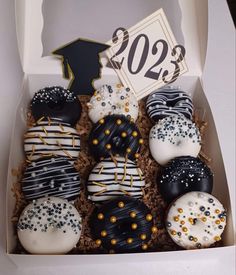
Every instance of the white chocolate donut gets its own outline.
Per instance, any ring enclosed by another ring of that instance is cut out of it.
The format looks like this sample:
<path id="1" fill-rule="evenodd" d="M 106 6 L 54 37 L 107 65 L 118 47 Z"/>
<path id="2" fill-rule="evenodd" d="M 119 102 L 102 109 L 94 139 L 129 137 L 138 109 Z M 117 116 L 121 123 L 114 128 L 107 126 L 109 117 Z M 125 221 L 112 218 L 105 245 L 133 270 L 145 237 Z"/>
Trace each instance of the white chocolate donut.
<path id="1" fill-rule="evenodd" d="M 64 254 L 68 252 L 76 245 L 80 238 L 81 230 L 81 218 L 75 207 L 73 206 L 65 200 L 53 197 L 39 199 L 28 205 L 23 211 L 19 219 L 17 227 L 17 231 L 19 239 L 23 247 L 31 254 Z"/>
<path id="2" fill-rule="evenodd" d="M 24 148 L 26 156 L 30 160 L 35 160 L 45 156 L 61 156 L 68 157 L 74 159 L 78 157 L 80 150 L 80 137 L 77 131 L 68 124 L 52 121 L 50 122 L 42 121 L 37 123 L 37 125 L 29 129 L 24 136 Z"/>
<path id="3" fill-rule="evenodd" d="M 94 202 L 98 203 L 106 201 L 112 199 L 116 198 L 117 196 L 121 196 L 128 195 L 133 197 L 138 198 L 142 197 L 143 193 L 142 189 L 145 185 L 144 177 L 142 172 L 133 161 L 121 157 L 117 157 L 115 162 L 109 158 L 105 159 L 97 164 L 94 168 L 89 176 L 87 186 L 88 194 L 88 198 Z"/>
<path id="4" fill-rule="evenodd" d="M 138 102 L 134 94 L 130 90 L 129 88 L 125 88 L 120 84 L 115 85 L 103 85 L 99 90 L 95 91 L 94 95 L 92 96 L 90 102 L 86 105 L 88 105 L 88 114 L 93 123 L 95 123 L 104 117 L 108 115 L 117 114 L 121 115 L 122 114 L 129 117 L 135 121 L 137 120 L 138 114 Z"/>
<path id="5" fill-rule="evenodd" d="M 149 143 L 150 151 L 153 157 L 159 164 L 164 165 L 168 163 L 171 159 L 182 156 L 188 156 L 197 157 L 200 151 L 201 147 L 201 138 L 200 133 L 196 125 L 190 120 L 186 118 L 182 115 L 175 115 L 173 116 L 169 116 L 162 119 L 150 130 L 149 139 Z"/>
<path id="6" fill-rule="evenodd" d="M 189 192 L 179 198 L 173 203 L 169 209 L 167 216 L 166 224 L 167 230 L 173 241 L 183 248 L 188 249 L 202 248 L 210 246 L 221 239 L 221 235 L 223 232 L 226 225 L 226 213 L 222 204 L 213 196 L 207 193 L 203 192 Z"/>

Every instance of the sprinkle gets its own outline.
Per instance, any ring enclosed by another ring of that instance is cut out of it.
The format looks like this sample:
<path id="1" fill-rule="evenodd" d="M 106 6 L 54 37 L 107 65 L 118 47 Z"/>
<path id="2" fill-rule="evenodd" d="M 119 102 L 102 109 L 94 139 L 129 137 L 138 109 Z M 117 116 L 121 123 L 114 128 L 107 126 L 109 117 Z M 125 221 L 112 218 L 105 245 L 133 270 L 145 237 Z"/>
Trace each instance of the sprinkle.
<path id="1" fill-rule="evenodd" d="M 130 244 L 134 241 L 133 240 L 132 238 L 128 238 L 126 242 L 129 244 Z"/>
<path id="2" fill-rule="evenodd" d="M 99 168 L 99 174 L 101 174 L 104 168 L 104 166 L 101 166 L 100 170 Z"/>
<path id="3" fill-rule="evenodd" d="M 131 226 L 132 229 L 135 230 L 136 230 L 138 226 L 137 225 L 136 223 L 132 223 Z"/>
<path id="4" fill-rule="evenodd" d="M 100 220 L 104 219 L 104 217 L 103 213 L 99 213 L 97 216 L 98 219 Z"/>
<path id="5" fill-rule="evenodd" d="M 105 184 L 93 181 L 92 182 L 92 183 L 98 186 L 102 187 L 106 187 L 106 185 Z"/>
<path id="6" fill-rule="evenodd" d="M 135 218 L 136 216 L 136 212 L 132 211 L 131 213 L 130 211 L 130 216 L 131 218 Z"/>
<path id="7" fill-rule="evenodd" d="M 59 126 L 63 132 L 65 131 L 63 126 L 61 125 L 63 124 L 59 124 Z"/>
<path id="8" fill-rule="evenodd" d="M 51 121 L 50 117 L 47 117 L 48 121 L 48 125 L 50 126 L 51 125 Z"/>
<path id="9" fill-rule="evenodd" d="M 38 138 L 45 144 L 43 145 L 48 145 L 47 142 L 43 139 L 41 135 L 38 135 Z"/>
<path id="10" fill-rule="evenodd" d="M 107 189 L 106 188 L 102 189 L 102 190 L 98 192 L 93 194 L 95 196 L 97 196 L 107 191 Z"/>
<path id="11" fill-rule="evenodd" d="M 123 175 L 121 183 L 123 183 L 125 180 L 127 173 L 127 166 L 125 165 L 127 165 L 125 162 L 124 167 L 124 175 Z"/>
<path id="12" fill-rule="evenodd" d="M 137 171 L 139 175 L 141 181 L 142 180 L 143 180 L 142 176 L 142 172 L 140 168 L 137 168 Z"/>
<path id="13" fill-rule="evenodd" d="M 117 219 L 115 216 L 111 216 L 110 218 L 110 222 L 113 223 L 114 223 L 118 220 Z"/>
<path id="14" fill-rule="evenodd" d="M 114 175 L 115 176 L 115 180 L 117 183 L 118 180 L 117 173 L 116 171 Z"/>
<path id="15" fill-rule="evenodd" d="M 120 201 L 118 204 L 119 209 L 120 208 L 123 208 L 125 206 L 124 202 Z"/>
<path id="16" fill-rule="evenodd" d="M 118 163 L 114 156 L 110 153 L 111 158 L 117 168 L 118 164 Z"/>
<path id="17" fill-rule="evenodd" d="M 75 139 L 73 135 L 72 140 L 72 145 L 74 149 L 75 146 Z"/>
<path id="18" fill-rule="evenodd" d="M 98 143 L 98 139 L 95 139 L 91 142 L 95 145 L 99 144 Z"/>
<path id="19" fill-rule="evenodd" d="M 41 118 L 36 121 L 36 124 L 38 124 L 46 117 L 42 116 Z"/>
<path id="20" fill-rule="evenodd" d="M 111 243 L 112 245 L 116 245 L 117 242 L 116 239 L 111 239 Z"/>
<path id="21" fill-rule="evenodd" d="M 147 214 L 146 216 L 146 220 L 149 221 L 151 221 L 153 217 L 152 216 L 151 214 Z"/>
<path id="22" fill-rule="evenodd" d="M 32 145 L 32 151 L 29 157 L 27 158 L 30 160 L 34 154 L 35 150 L 35 145 Z"/>
<path id="23" fill-rule="evenodd" d="M 97 239 L 95 242 L 96 244 L 100 246 L 102 242 L 100 239 Z"/>
<path id="24" fill-rule="evenodd" d="M 120 190 L 125 194 L 129 196 L 130 195 L 129 192 L 128 192 L 125 190 L 121 188 Z"/>
<path id="25" fill-rule="evenodd" d="M 142 247 L 143 250 L 147 250 L 148 249 L 148 245 L 147 244 L 143 244 Z"/>
<path id="26" fill-rule="evenodd" d="M 130 185 L 132 188 L 133 184 L 133 175 L 130 175 Z"/>
<path id="27" fill-rule="evenodd" d="M 46 136 L 48 136 L 48 132 L 47 132 L 45 127 L 43 125 L 42 128 Z"/>
<path id="28" fill-rule="evenodd" d="M 101 233 L 102 238 L 103 237 L 107 236 L 107 234 L 106 230 L 102 230 Z"/>

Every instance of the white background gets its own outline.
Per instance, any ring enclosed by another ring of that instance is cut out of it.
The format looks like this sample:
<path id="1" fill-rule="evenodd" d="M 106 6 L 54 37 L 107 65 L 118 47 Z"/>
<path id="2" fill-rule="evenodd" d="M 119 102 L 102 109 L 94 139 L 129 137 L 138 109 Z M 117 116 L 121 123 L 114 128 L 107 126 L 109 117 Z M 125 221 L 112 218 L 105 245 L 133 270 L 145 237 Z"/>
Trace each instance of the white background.
<path id="1" fill-rule="evenodd" d="M 22 77 L 21 68 L 17 66 L 18 62 L 18 54 L 16 46 L 16 41 L 14 21 L 14 0 L 0 0 L 0 35 L 1 39 L 0 48 L 1 55 L 0 60 L 0 115 L 0 169 L 0 275 L 13 275 L 18 274 L 22 275 L 53 274 L 66 274 L 70 275 L 91 274 L 115 275 L 128 274 L 172 274 L 176 275 L 181 274 L 199 274 L 211 275 L 224 274 L 231 275 L 235 274 L 235 255 L 227 255 L 227 257 L 217 258 L 212 260 L 204 259 L 197 259 L 193 262 L 189 262 L 182 260 L 173 264 L 169 262 L 144 263 L 144 262 L 126 264 L 126 265 L 119 264 L 93 265 L 93 263 L 79 267 L 49 268 L 23 269 L 17 269 L 11 262 L 5 254 L 5 191 L 7 166 L 12 124 L 14 119 L 14 112 L 17 99 L 20 92 L 20 88 Z M 223 42 L 230 34 L 231 40 L 234 33 L 227 34 L 227 28 L 222 27 L 219 36 L 224 35 Z M 226 8 L 225 0 L 214 0 L 216 4 L 221 8 Z M 215 45 L 215 53 L 219 52 L 221 45 Z M 217 66 L 214 66 L 215 72 L 217 74 Z M 235 76 L 229 80 L 235 81 Z M 220 118 L 218 123 L 221 124 Z M 228 139 L 231 137 L 225 137 Z"/>

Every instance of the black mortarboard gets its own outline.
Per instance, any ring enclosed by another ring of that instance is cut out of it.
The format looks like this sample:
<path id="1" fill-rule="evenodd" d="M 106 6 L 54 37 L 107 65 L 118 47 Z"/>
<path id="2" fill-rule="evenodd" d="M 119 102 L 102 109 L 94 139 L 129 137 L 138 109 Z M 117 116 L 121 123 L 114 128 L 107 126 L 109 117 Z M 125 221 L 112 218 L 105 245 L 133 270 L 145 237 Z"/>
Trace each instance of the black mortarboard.
<path id="1" fill-rule="evenodd" d="M 94 89 L 92 85 L 93 80 L 99 78 L 100 74 L 100 69 L 101 67 L 99 54 L 111 46 L 93 41 L 81 39 L 77 39 L 53 51 L 52 54 L 58 55 L 62 57 L 63 72 L 65 79 L 72 79 L 70 83 L 68 88 L 76 94 L 84 95 L 88 95 L 94 93 Z"/>

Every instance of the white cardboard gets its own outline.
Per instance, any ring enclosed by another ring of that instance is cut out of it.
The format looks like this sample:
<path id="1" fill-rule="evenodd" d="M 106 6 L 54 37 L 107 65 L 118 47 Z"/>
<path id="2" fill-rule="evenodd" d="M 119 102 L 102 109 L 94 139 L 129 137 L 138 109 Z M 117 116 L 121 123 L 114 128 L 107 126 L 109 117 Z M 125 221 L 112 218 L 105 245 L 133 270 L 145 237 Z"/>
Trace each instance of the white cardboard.
<path id="1" fill-rule="evenodd" d="M 179 1 L 183 16 L 182 25 L 185 41 L 185 46 L 189 53 L 187 62 L 190 68 L 189 76 L 181 76 L 175 85 L 179 85 L 193 96 L 194 103 L 197 108 L 205 110 L 204 115 L 209 124 L 208 134 L 206 138 L 207 149 L 206 153 L 213 158 L 212 168 L 215 173 L 215 181 L 213 195 L 218 197 L 229 211 L 227 226 L 223 236 L 223 247 L 218 248 L 204 249 L 196 251 L 181 251 L 150 253 L 115 255 L 77 255 L 55 256 L 19 255 L 12 254 L 14 249 L 15 241 L 10 218 L 12 214 L 15 202 L 11 189 L 14 179 L 11 174 L 11 169 L 17 167 L 24 156 L 23 151 L 21 138 L 26 128 L 26 123 L 25 110 L 36 89 L 52 84 L 66 85 L 65 80 L 61 76 L 61 69 L 58 60 L 48 57 L 41 58 L 42 50 L 42 44 L 38 35 L 42 29 L 42 13 L 40 15 L 42 0 L 33 1 L 27 0 L 16 0 L 16 14 L 18 43 L 22 64 L 25 74 L 23 81 L 22 95 L 17 107 L 15 124 L 12 136 L 8 175 L 7 208 L 7 216 L 8 220 L 7 229 L 7 252 L 12 260 L 19 266 L 25 266 L 25 263 L 32 266 L 63 265 L 79 265 L 92 261 L 94 263 L 142 261 L 167 261 L 167 259 L 173 261 L 183 258 L 187 260 L 193 259 L 196 254 L 202 258 L 206 257 L 215 258 L 220 257 L 226 253 L 231 253 L 234 249 L 234 232 L 228 187 L 231 189 L 234 182 L 229 178 L 227 179 L 224 165 L 223 158 L 229 162 L 233 157 L 228 154 L 224 156 L 224 152 L 220 146 L 217 131 L 223 139 L 221 129 L 215 127 L 214 117 L 217 111 L 214 109 L 213 115 L 207 100 L 201 81 L 201 76 L 205 60 L 206 50 L 206 44 L 207 24 L 198 24 L 198 17 L 203 17 L 203 22 L 206 22 L 206 1 L 184 0 Z M 104 68 L 102 78 L 97 85 L 98 86 L 109 81 L 113 82 L 116 78 L 110 69 Z M 208 91 L 207 97 L 214 96 L 213 91 Z M 233 114 L 232 104 L 230 105 L 229 114 Z M 223 106 L 225 103 L 225 98 L 221 98 Z M 209 8 L 214 8 L 211 4 Z M 230 95 L 234 92 L 230 90 Z M 228 173 L 232 174 L 232 170 Z M 198 29 L 203 26 L 203 29 Z"/>

